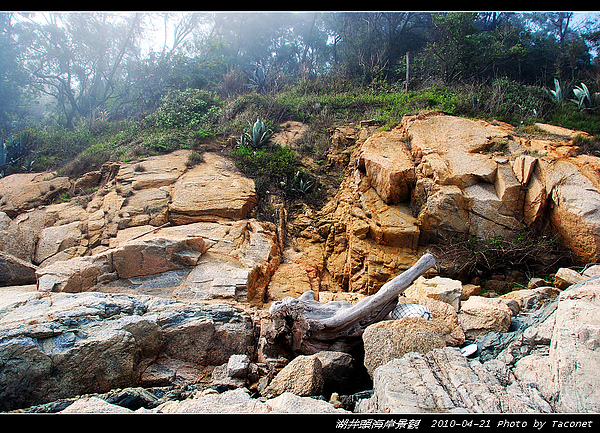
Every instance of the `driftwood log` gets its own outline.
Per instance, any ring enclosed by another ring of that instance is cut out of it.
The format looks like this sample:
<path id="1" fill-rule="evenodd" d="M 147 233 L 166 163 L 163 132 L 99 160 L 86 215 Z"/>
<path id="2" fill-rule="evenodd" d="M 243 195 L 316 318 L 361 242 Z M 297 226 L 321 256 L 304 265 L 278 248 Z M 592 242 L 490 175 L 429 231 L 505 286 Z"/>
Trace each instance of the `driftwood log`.
<path id="1" fill-rule="evenodd" d="M 370 325 L 384 319 L 396 306 L 400 295 L 420 276 L 434 266 L 435 258 L 427 252 L 412 267 L 383 285 L 376 294 L 367 297 L 354 305 L 347 301 L 332 301 L 324 304 L 314 300 L 314 291 L 308 291 L 297 298 L 288 297 L 274 303 L 269 310 L 269 322 L 262 333 L 263 345 L 288 345 L 288 354 L 311 354 L 324 350 L 332 350 L 348 352 L 360 342 L 363 331 Z"/>

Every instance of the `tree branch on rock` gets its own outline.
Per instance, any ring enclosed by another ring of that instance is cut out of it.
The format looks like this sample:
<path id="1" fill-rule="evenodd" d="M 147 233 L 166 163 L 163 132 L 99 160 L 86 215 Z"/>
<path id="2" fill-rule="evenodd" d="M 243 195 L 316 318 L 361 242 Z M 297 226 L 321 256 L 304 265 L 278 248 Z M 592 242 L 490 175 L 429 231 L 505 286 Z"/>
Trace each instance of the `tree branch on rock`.
<path id="1" fill-rule="evenodd" d="M 287 297 L 274 303 L 269 310 L 270 318 L 263 327 L 262 338 L 263 347 L 274 349 L 278 345 L 283 345 L 293 353 L 311 354 L 325 350 L 350 352 L 355 345 L 361 341 L 362 334 L 368 326 L 382 320 L 396 307 L 399 295 L 405 291 L 414 281 L 434 266 L 435 260 L 432 254 L 425 254 L 410 268 L 398 276 L 384 284 L 376 294 L 367 297 L 354 305 L 347 301 L 332 301 L 324 304 L 314 300 L 314 291 L 307 291 L 298 298 Z"/>

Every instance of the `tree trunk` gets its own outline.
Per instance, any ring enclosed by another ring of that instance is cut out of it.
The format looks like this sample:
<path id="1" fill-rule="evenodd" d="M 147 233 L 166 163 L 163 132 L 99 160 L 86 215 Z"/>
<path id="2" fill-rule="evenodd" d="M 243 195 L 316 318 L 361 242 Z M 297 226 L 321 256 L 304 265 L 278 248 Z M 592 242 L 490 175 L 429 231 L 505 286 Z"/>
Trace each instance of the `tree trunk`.
<path id="1" fill-rule="evenodd" d="M 267 351 L 277 352 L 281 355 L 311 354 L 324 350 L 332 350 L 350 352 L 355 345 L 361 341 L 362 334 L 368 326 L 382 320 L 396 307 L 399 295 L 405 291 L 416 279 L 435 265 L 435 258 L 430 254 L 425 254 L 410 268 L 382 286 L 376 294 L 367 297 L 354 305 L 347 301 L 332 301 L 324 304 L 314 300 L 314 291 L 307 291 L 298 298 L 287 297 L 274 303 L 269 310 L 270 316 L 263 324 L 261 332 L 261 349 L 263 354 L 270 357 Z"/>

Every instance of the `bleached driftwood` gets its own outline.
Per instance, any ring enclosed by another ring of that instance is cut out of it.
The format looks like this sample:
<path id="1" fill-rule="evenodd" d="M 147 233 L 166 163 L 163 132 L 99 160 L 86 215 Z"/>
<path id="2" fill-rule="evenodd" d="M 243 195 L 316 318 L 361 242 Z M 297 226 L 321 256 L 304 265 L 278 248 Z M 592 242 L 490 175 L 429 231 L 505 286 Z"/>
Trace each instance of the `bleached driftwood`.
<path id="1" fill-rule="evenodd" d="M 287 297 L 280 301 L 273 303 L 269 311 L 272 324 L 269 336 L 271 341 L 286 342 L 294 353 L 312 354 L 322 350 L 330 350 L 349 351 L 360 339 L 364 330 L 370 325 L 382 320 L 396 307 L 399 295 L 411 285 L 413 281 L 433 267 L 435 263 L 434 257 L 427 252 L 412 267 L 383 285 L 377 293 L 367 297 L 354 305 L 347 301 L 332 301 L 324 304 L 314 300 L 314 291 L 308 291 L 297 298 Z"/>

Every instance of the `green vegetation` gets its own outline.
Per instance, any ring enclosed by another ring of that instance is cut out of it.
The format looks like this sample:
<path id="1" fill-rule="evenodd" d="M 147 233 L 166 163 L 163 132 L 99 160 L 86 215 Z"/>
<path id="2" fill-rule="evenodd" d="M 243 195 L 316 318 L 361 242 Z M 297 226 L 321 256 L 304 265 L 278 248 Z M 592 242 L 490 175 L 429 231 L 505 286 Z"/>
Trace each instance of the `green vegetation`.
<path id="1" fill-rule="evenodd" d="M 242 134 L 237 144 L 241 147 L 250 147 L 253 149 L 260 149 L 264 147 L 269 141 L 273 135 L 273 131 L 267 128 L 264 122 L 259 119 L 257 119 L 255 123 L 250 125 L 250 127 L 248 131 Z"/>
<path id="2" fill-rule="evenodd" d="M 281 146 L 277 144 L 268 144 L 257 150 L 253 148 L 241 145 L 230 154 L 242 172 L 254 178 L 257 183 L 258 195 L 264 195 L 266 190 L 280 190 L 289 198 L 303 197 L 316 191 L 316 179 L 300 167 L 297 155 L 289 146 Z"/>
<path id="3" fill-rule="evenodd" d="M 287 197 L 310 200 L 320 196 L 320 176 L 340 177 L 341 173 L 327 173 L 321 168 L 329 145 L 329 128 L 372 118 L 385 130 L 396 126 L 404 115 L 430 109 L 473 118 L 494 119 L 525 127 L 539 121 L 584 131 L 594 138 L 576 138 L 583 152 L 597 156 L 600 133 L 600 68 L 591 53 L 600 46 L 600 20 L 593 14 L 584 32 L 573 25 L 574 13 L 415 12 L 299 13 L 60 13 L 53 14 L 0 12 L 0 100 L 0 176 L 18 172 L 56 170 L 61 175 L 76 177 L 109 161 L 128 161 L 181 149 L 192 149 L 188 167 L 202 162 L 202 153 L 210 148 L 231 156 L 242 171 L 256 179 L 259 193 L 280 192 Z M 301 121 L 310 127 L 307 136 L 294 150 L 271 143 L 270 138 L 287 121 Z M 151 29 L 151 19 L 165 23 L 164 31 L 173 30 L 172 45 L 142 51 L 142 42 Z M 313 164 L 302 164 L 303 158 L 312 158 Z"/>

